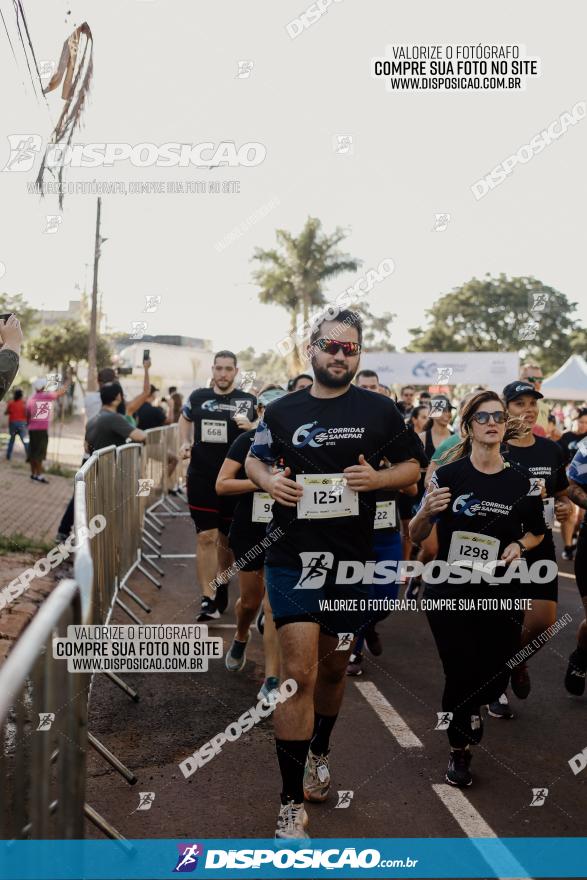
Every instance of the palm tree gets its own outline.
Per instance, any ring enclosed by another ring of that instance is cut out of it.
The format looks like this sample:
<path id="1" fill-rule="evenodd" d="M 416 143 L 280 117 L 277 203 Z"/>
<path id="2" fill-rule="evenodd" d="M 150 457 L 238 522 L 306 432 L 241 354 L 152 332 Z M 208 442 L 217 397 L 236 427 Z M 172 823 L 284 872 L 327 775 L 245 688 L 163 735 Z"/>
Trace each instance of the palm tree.
<path id="1" fill-rule="evenodd" d="M 262 303 L 280 305 L 288 311 L 290 316 L 290 332 L 295 339 L 297 326 L 300 319 L 306 327 L 312 309 L 325 304 L 326 300 L 323 291 L 323 283 L 328 279 L 346 271 L 356 271 L 361 262 L 340 251 L 338 246 L 348 233 L 338 226 L 330 236 L 321 231 L 321 220 L 309 216 L 304 227 L 297 238 L 286 230 L 276 229 L 278 248 L 266 250 L 257 248 L 252 258 L 261 264 L 253 272 L 253 279 L 260 286 L 259 298 Z M 297 343 L 292 352 L 292 368 L 299 372 L 302 362 Z"/>

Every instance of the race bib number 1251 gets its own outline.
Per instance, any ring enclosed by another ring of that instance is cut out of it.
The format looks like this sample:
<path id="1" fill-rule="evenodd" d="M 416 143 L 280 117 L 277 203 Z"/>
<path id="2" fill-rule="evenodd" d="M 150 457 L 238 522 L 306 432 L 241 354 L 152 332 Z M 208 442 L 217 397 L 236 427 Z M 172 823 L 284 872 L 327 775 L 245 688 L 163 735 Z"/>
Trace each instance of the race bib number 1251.
<path id="1" fill-rule="evenodd" d="M 304 519 L 337 518 L 358 515 L 358 493 L 347 486 L 346 479 L 343 474 L 302 474 L 296 476 L 296 481 L 303 486 L 304 493 L 297 506 L 298 518 Z"/>

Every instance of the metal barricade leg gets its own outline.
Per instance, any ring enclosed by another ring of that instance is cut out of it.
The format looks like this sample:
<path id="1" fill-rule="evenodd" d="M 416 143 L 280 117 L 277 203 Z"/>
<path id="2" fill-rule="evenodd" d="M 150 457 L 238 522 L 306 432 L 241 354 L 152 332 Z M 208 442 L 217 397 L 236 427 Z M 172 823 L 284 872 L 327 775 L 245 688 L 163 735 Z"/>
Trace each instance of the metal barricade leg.
<path id="1" fill-rule="evenodd" d="M 162 589 L 162 584 L 147 571 L 140 563 L 136 568 L 150 581 L 159 589 Z M 163 577 L 164 572 L 150 560 L 145 557 L 141 557 L 144 561 L 150 563 Z"/>
<path id="2" fill-rule="evenodd" d="M 134 601 L 139 605 L 139 607 L 147 613 L 151 613 L 151 607 L 148 605 L 135 593 L 126 585 L 121 587 L 121 591 L 123 591 Z"/>
<path id="3" fill-rule="evenodd" d="M 95 750 L 102 757 L 118 772 L 123 776 L 130 785 L 134 785 L 138 780 L 135 774 L 131 771 L 107 748 L 92 734 L 88 730 L 88 742 Z"/>
<path id="4" fill-rule="evenodd" d="M 143 554 L 141 560 L 149 564 L 163 577 L 165 576 L 165 573 L 150 557 Z M 155 551 L 153 555 L 160 559 L 162 554 Z"/>
<path id="5" fill-rule="evenodd" d="M 131 687 L 119 676 L 111 671 L 103 673 L 135 702 L 139 702 L 139 693 Z"/>

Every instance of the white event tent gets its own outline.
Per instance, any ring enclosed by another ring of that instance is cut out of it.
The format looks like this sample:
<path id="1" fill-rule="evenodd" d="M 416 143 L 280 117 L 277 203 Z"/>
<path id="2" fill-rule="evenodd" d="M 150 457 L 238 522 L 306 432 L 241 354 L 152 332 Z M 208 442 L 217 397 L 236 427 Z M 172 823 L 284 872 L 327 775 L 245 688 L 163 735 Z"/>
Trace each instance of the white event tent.
<path id="1" fill-rule="evenodd" d="M 574 401 L 582 401 L 587 399 L 587 363 L 584 358 L 578 355 L 572 355 L 557 371 L 543 382 L 540 392 L 548 399 Z"/>

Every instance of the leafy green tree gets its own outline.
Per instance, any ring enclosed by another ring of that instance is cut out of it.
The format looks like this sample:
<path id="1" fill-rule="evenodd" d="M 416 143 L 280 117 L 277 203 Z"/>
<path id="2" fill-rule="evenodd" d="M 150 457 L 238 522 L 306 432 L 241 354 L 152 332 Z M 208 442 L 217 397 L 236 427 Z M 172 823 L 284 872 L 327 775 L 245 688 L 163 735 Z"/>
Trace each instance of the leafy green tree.
<path id="1" fill-rule="evenodd" d="M 25 336 L 32 330 L 39 319 L 37 310 L 29 306 L 21 294 L 14 294 L 0 293 L 0 313 L 4 314 L 9 313 L 15 314 L 19 320 Z"/>
<path id="2" fill-rule="evenodd" d="M 363 350 L 378 351 L 395 351 L 395 347 L 391 342 L 391 325 L 395 316 L 393 313 L 385 312 L 379 317 L 374 315 L 365 303 L 359 303 L 354 305 L 351 303 L 348 308 L 359 313 L 362 317 L 363 321 Z"/>
<path id="3" fill-rule="evenodd" d="M 346 236 L 347 232 L 338 226 L 330 236 L 322 232 L 320 219 L 308 217 L 304 227 L 297 237 L 285 230 L 276 230 L 277 248 L 266 250 L 256 248 L 252 259 L 259 264 L 253 272 L 253 279 L 260 287 L 259 298 L 262 303 L 279 305 L 286 309 L 290 317 L 290 332 L 294 339 L 298 324 L 307 322 L 313 309 L 325 304 L 326 300 L 323 291 L 323 285 L 327 280 L 347 271 L 356 271 L 361 262 L 338 250 L 338 246 Z M 292 355 L 292 368 L 297 371 L 302 367 L 302 357 L 300 347 L 297 343 Z"/>
<path id="4" fill-rule="evenodd" d="M 429 322 L 428 327 L 409 330 L 413 337 L 407 351 L 518 351 L 524 360 L 536 360 L 547 374 L 559 368 L 572 352 L 573 331 L 577 331 L 573 315 L 578 305 L 569 301 L 566 295 L 532 277 L 508 277 L 503 274 L 492 278 L 488 273 L 483 280 L 474 278 L 439 299 L 425 314 Z M 525 338 L 525 329 L 532 321 L 536 321 L 535 338 Z M 536 297 L 542 297 L 546 307 L 531 314 Z M 580 344 L 580 338 L 576 336 L 576 344 Z"/>
<path id="5" fill-rule="evenodd" d="M 72 320 L 46 327 L 34 338 L 27 343 L 25 351 L 26 356 L 51 370 L 64 372 L 68 370 L 77 375 L 79 363 L 87 363 L 89 332 L 89 327 Z M 99 369 L 110 364 L 112 356 L 108 342 L 104 338 L 99 336 L 97 340 L 97 365 Z"/>
<path id="6" fill-rule="evenodd" d="M 241 373 L 245 371 L 252 371 L 256 374 L 254 380 L 254 385 L 257 391 L 268 383 L 282 384 L 284 388 L 288 378 L 288 371 L 285 359 L 272 350 L 257 355 L 253 347 L 249 347 L 237 353 L 238 363 Z"/>

